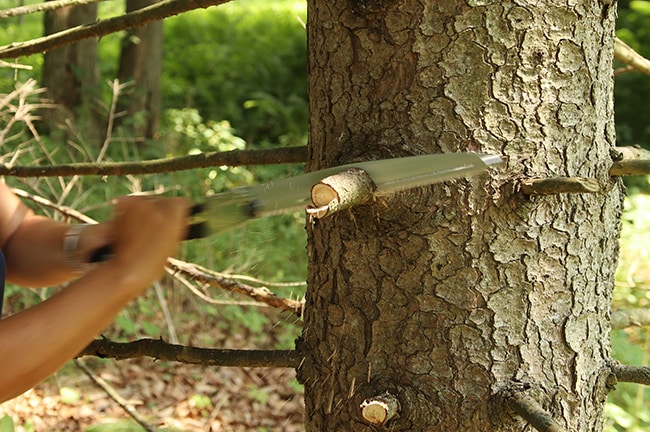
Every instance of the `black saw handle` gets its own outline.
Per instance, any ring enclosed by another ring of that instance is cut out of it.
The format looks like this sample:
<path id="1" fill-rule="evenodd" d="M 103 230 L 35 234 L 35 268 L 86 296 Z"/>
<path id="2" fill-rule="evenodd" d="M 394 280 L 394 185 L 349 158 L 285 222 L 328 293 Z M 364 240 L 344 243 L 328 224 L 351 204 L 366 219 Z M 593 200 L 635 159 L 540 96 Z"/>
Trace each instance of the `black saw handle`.
<path id="1" fill-rule="evenodd" d="M 112 257 L 114 253 L 112 245 L 106 245 L 94 251 L 89 258 L 89 263 L 98 263 L 106 261 Z M 184 240 L 191 240 L 206 237 L 207 233 L 206 226 L 204 221 L 189 224 L 187 234 Z M 200 215 L 204 210 L 204 204 L 194 204 L 190 211 L 190 217 Z"/>

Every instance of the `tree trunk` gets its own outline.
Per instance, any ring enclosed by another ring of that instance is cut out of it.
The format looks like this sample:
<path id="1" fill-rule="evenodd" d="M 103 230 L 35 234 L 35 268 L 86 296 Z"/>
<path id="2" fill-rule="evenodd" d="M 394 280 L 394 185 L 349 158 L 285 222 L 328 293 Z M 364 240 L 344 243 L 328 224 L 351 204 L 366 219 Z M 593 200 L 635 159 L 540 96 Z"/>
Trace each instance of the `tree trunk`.
<path id="1" fill-rule="evenodd" d="M 75 127 L 83 126 L 90 140 L 100 137 L 94 133 L 104 129 L 101 126 L 101 114 L 95 109 L 99 75 L 97 64 L 97 39 L 87 39 L 77 43 L 53 50 L 45 52 L 42 73 L 42 84 L 47 90 L 47 97 L 60 107 L 54 110 L 48 109 L 41 111 L 44 123 L 51 131 L 59 128 L 69 120 L 75 120 Z M 97 4 L 92 4 L 78 6 L 71 6 L 45 12 L 44 19 L 44 34 L 47 35 L 76 26 L 94 22 L 97 18 Z"/>
<path id="2" fill-rule="evenodd" d="M 615 7 L 586 0 L 577 0 L 572 7 L 549 1 L 492 2 L 455 0 L 433 2 L 424 0 L 380 1 L 308 0 L 308 15 L 311 170 L 353 161 L 440 152 L 476 151 L 501 155 L 505 162 L 485 175 L 415 190 L 325 218 L 308 227 L 309 284 L 305 312 L 305 328 L 299 347 L 306 358 L 298 373 L 305 386 L 307 431 L 377 431 L 362 414 L 362 403 L 382 394 L 399 413 L 384 425 L 390 431 L 522 431 L 526 422 L 503 403 L 507 395 L 521 391 L 538 402 L 568 431 L 601 431 L 602 409 L 606 398 L 609 354 L 609 310 L 617 257 L 623 186 L 608 175 L 614 145 L 612 55 Z M 526 196 L 516 187 L 523 178 L 561 176 L 593 178 L 599 183 L 600 193 Z"/>
<path id="3" fill-rule="evenodd" d="M 125 111 L 128 115 L 120 120 L 120 124 L 128 126 L 133 137 L 145 139 L 153 138 L 159 125 L 161 112 L 161 91 L 160 86 L 162 63 L 163 35 L 163 21 L 156 21 L 145 26 L 132 29 L 128 31 L 122 42 L 121 52 L 119 64 L 118 78 L 121 83 L 131 82 L 134 84 L 126 95 L 120 97 L 119 102 L 120 111 Z M 158 0 L 127 0 L 127 12 L 131 12 L 156 3 Z"/>

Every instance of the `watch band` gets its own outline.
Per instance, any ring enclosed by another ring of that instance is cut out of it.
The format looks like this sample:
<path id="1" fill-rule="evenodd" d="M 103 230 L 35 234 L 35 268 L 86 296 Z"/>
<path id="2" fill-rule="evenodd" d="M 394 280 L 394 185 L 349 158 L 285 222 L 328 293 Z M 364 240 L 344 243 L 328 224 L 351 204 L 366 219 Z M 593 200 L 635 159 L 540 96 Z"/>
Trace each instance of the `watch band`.
<path id="1" fill-rule="evenodd" d="M 62 251 L 64 260 L 67 266 L 74 272 L 79 274 L 84 273 L 88 270 L 89 264 L 83 261 L 80 256 L 78 248 L 81 234 L 88 224 L 79 224 L 77 225 L 73 225 L 65 232 L 63 242 Z"/>

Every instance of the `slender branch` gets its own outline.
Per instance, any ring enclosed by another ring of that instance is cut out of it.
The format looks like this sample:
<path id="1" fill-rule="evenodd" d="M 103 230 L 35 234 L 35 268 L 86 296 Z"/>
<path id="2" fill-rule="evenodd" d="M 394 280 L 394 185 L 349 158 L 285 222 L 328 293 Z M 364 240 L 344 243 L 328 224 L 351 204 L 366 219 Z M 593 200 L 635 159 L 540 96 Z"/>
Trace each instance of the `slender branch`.
<path id="1" fill-rule="evenodd" d="M 231 0 L 164 0 L 153 5 L 120 16 L 98 21 L 64 30 L 50 35 L 24 42 L 14 43 L 0 48 L 0 59 L 13 58 L 39 53 L 94 37 L 101 37 L 111 33 L 142 26 L 150 22 L 159 20 L 198 8 L 206 8 L 226 3 Z"/>
<path id="2" fill-rule="evenodd" d="M 536 178 L 523 180 L 520 185 L 522 193 L 529 195 L 545 195 L 567 193 L 596 193 L 600 191 L 600 186 L 597 180 L 590 178 L 568 177 L 556 177 L 552 178 Z"/>
<path id="3" fill-rule="evenodd" d="M 650 61 L 639 54 L 619 38 L 615 38 L 614 49 L 614 55 L 616 59 L 634 68 L 639 71 L 650 75 Z"/>
<path id="4" fill-rule="evenodd" d="M 238 350 L 202 348 L 171 344 L 158 339 L 141 339 L 130 342 L 116 342 L 106 339 L 96 339 L 87 346 L 78 356 L 96 356 L 102 358 L 110 358 L 118 360 L 140 357 L 150 357 L 157 360 L 174 361 L 189 364 L 196 364 L 205 366 L 297 368 L 302 360 L 297 350 Z"/>
<path id="5" fill-rule="evenodd" d="M 4 175 L 16 177 L 47 177 L 85 175 L 95 175 L 99 176 L 112 175 L 118 176 L 129 175 L 138 175 L 177 171 L 217 166 L 264 165 L 287 163 L 301 163 L 306 161 L 307 157 L 306 146 L 269 149 L 253 150 L 236 150 L 225 152 L 211 152 L 172 158 L 167 158 L 133 162 L 76 163 L 45 166 L 15 166 L 11 164 L 0 164 L 0 175 Z"/>
<path id="6" fill-rule="evenodd" d="M 69 6 L 76 6 L 100 2 L 106 0 L 62 0 L 52 1 L 53 0 L 31 5 L 27 5 L 3 10 L 0 11 L 0 19 L 30 14 L 33 13 L 53 10 Z"/>
<path id="7" fill-rule="evenodd" d="M 85 363 L 78 359 L 73 360 L 77 367 L 83 371 L 89 378 L 92 382 L 100 388 L 132 418 L 148 432 L 156 432 L 156 429 L 145 420 L 129 403 L 117 393 L 117 391 L 104 380 L 93 372 Z"/>
<path id="8" fill-rule="evenodd" d="M 70 207 L 61 205 L 39 196 L 31 194 L 23 190 L 15 188 L 11 188 L 14 194 L 22 198 L 27 199 L 41 206 L 53 209 L 67 217 L 71 218 L 84 223 L 97 223 L 97 221 L 82 213 Z"/>
<path id="9" fill-rule="evenodd" d="M 255 287 L 230 279 L 222 277 L 198 265 L 171 258 L 168 258 L 168 267 L 175 271 L 180 272 L 188 276 L 194 280 L 235 293 L 243 294 L 268 305 L 292 312 L 297 315 L 301 316 L 304 304 L 300 301 L 288 299 L 277 295 L 266 288 L 262 287 Z"/>
<path id="10" fill-rule="evenodd" d="M 650 309 L 642 308 L 632 308 L 630 309 L 626 309 L 613 311 L 611 315 L 611 324 L 613 329 L 622 329 L 630 327 L 650 326 Z"/>
<path id="11" fill-rule="evenodd" d="M 617 382 L 627 382 L 645 385 L 650 385 L 650 367 L 639 366 L 623 365 L 612 360 L 611 370 Z"/>
<path id="12" fill-rule="evenodd" d="M 565 430 L 537 401 L 523 391 L 511 389 L 505 393 L 504 397 L 506 404 L 529 423 L 532 427 L 541 432 L 565 432 Z"/>

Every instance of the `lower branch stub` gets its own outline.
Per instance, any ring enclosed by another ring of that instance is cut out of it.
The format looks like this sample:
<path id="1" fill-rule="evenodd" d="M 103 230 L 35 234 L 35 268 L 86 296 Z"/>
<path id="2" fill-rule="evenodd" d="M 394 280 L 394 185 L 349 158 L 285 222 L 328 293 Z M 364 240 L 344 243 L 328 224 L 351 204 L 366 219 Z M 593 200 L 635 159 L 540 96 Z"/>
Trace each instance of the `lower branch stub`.
<path id="1" fill-rule="evenodd" d="M 384 393 L 384 394 L 364 400 L 360 406 L 361 410 L 361 414 L 364 420 L 371 424 L 380 426 L 399 415 L 400 405 L 398 398 L 389 393 Z"/>

